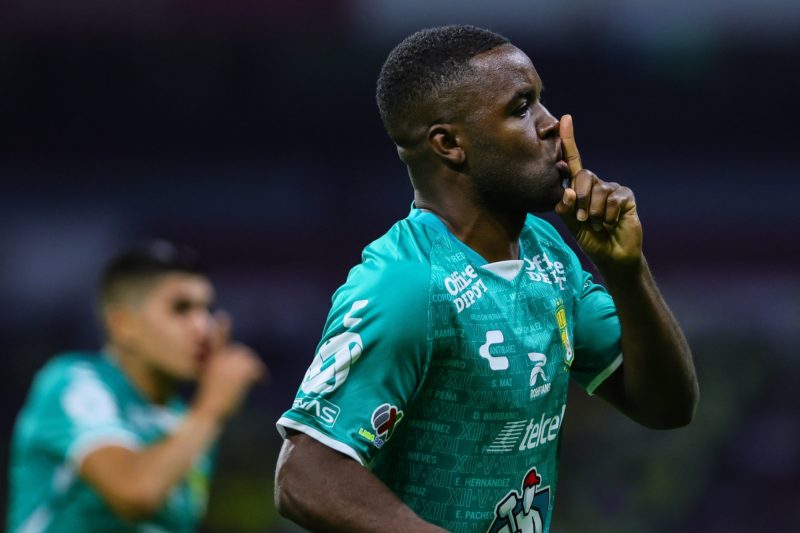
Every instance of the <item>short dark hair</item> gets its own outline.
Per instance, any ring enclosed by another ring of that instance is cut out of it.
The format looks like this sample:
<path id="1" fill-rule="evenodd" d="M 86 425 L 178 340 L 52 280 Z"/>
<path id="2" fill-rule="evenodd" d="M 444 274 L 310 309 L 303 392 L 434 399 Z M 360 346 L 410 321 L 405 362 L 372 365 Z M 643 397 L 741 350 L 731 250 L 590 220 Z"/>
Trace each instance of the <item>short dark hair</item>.
<path id="1" fill-rule="evenodd" d="M 103 271 L 100 280 L 100 304 L 103 306 L 115 300 L 119 294 L 130 286 L 150 283 L 163 274 L 175 272 L 201 275 L 205 274 L 197 253 L 187 246 L 174 244 L 164 240 L 150 240 L 134 244 L 124 249 L 118 253 L 108 262 Z"/>
<path id="2" fill-rule="evenodd" d="M 407 37 L 391 51 L 383 65 L 377 81 L 376 98 L 381 118 L 387 131 L 394 139 L 393 132 L 400 117 L 410 112 L 417 106 L 457 83 L 470 71 L 469 60 L 479 54 L 509 43 L 507 38 L 489 30 L 469 25 L 451 25 L 421 30 Z"/>

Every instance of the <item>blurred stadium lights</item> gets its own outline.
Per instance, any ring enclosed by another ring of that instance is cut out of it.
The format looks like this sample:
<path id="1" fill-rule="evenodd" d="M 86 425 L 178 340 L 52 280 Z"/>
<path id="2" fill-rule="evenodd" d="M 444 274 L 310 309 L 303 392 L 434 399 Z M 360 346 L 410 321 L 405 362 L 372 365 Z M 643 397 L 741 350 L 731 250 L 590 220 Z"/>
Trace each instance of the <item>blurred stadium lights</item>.
<path id="1" fill-rule="evenodd" d="M 527 34 L 531 40 L 566 41 L 600 33 L 613 38 L 645 44 L 661 44 L 672 39 L 706 40 L 726 36 L 737 39 L 779 40 L 793 37 L 800 22 L 800 4 L 794 0 L 674 0 L 667 2 L 655 0 L 582 0 L 560 1 L 510 0 L 482 1 L 444 0 L 265 0 L 205 0 L 193 1 L 123 0 L 112 2 L 100 0 L 5 0 L 0 6 L 0 27 L 4 32 L 41 33 L 68 33 L 84 31 L 114 32 L 171 31 L 183 29 L 193 31 L 218 31 L 228 25 L 257 32 L 328 32 L 336 28 L 373 40 L 392 40 L 418 28 L 450 23 L 472 23 L 500 29 L 517 37 Z"/>
<path id="2" fill-rule="evenodd" d="M 476 23 L 498 28 L 510 33 L 528 34 L 531 40 L 571 41 L 587 35 L 605 34 L 616 39 L 628 39 L 636 42 L 658 44 L 670 39 L 682 39 L 690 36 L 706 39 L 725 35 L 754 39 L 780 39 L 795 36 L 800 19 L 800 3 L 793 0 L 765 0 L 758 2 L 746 0 L 673 0 L 666 2 L 655 0 L 581 0 L 559 1 L 509 0 L 488 2 L 453 0 L 356 0 L 354 12 L 359 29 L 375 38 L 394 38 L 419 28 L 450 23 Z"/>

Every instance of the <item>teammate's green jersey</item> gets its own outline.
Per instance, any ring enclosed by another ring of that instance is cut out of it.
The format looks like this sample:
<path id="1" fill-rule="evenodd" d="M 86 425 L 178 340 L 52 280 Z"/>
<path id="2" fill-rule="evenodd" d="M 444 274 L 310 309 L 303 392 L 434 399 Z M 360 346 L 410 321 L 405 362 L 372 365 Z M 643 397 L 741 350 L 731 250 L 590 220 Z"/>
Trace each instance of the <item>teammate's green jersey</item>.
<path id="1" fill-rule="evenodd" d="M 10 499 L 8 526 L 10 532 L 30 533 L 64 531 L 87 533 L 96 532 L 136 532 L 149 533 L 194 531 L 205 508 L 210 462 L 207 455 L 198 460 L 186 478 L 171 491 L 162 509 L 148 520 L 135 523 L 124 521 L 115 515 L 96 492 L 77 475 L 81 461 L 92 451 L 106 445 L 119 445 L 135 449 L 156 443 L 175 429 L 185 412 L 184 402 L 176 398 L 164 406 L 152 404 L 137 391 L 110 357 L 102 354 L 67 353 L 54 358 L 36 375 L 25 404 L 17 419 L 12 440 L 10 468 Z"/>
<path id="2" fill-rule="evenodd" d="M 579 260 L 547 222 L 529 215 L 520 238 L 520 259 L 490 264 L 454 237 L 435 215 L 417 209 L 364 251 L 362 263 L 351 270 L 347 281 L 335 294 L 321 343 L 291 408 L 277 422 L 283 436 L 287 427 L 304 433 L 367 466 L 422 518 L 455 532 L 540 532 L 549 530 L 557 476 L 559 434 L 564 421 L 569 375 L 590 393 L 621 364 L 619 324 L 611 297 L 581 269 Z"/>

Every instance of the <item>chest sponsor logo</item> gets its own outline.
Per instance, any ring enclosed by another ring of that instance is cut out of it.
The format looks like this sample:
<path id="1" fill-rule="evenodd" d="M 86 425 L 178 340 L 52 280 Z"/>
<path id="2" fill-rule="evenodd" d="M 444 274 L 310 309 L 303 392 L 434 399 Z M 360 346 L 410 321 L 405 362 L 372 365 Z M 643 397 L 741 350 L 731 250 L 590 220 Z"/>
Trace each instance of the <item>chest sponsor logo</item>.
<path id="1" fill-rule="evenodd" d="M 562 291 L 566 289 L 566 274 L 564 265 L 560 262 L 551 260 L 545 251 L 541 254 L 537 254 L 531 258 L 524 258 L 526 274 L 531 281 L 557 286 Z"/>
<path id="2" fill-rule="evenodd" d="M 495 356 L 490 353 L 490 346 L 502 344 L 504 341 L 504 336 L 501 330 L 492 330 L 486 332 L 486 342 L 479 347 L 479 355 L 488 361 L 491 370 L 496 371 L 500 371 L 508 369 L 509 365 L 508 357 L 504 356 Z"/>
<path id="3" fill-rule="evenodd" d="M 504 333 L 500 330 L 491 330 L 486 333 L 486 342 L 479 347 L 479 355 L 488 361 L 491 371 L 503 371 L 509 369 L 509 358 L 504 355 L 492 355 L 491 348 L 495 346 L 495 352 L 509 353 L 515 349 L 501 346 L 504 341 Z M 536 399 L 548 393 L 551 388 L 550 380 L 545 372 L 545 366 L 547 362 L 547 358 L 545 354 L 535 352 L 527 353 L 529 359 L 533 365 L 530 375 L 529 386 L 530 384 L 530 399 Z M 508 381 L 510 387 L 510 377 Z"/>
<path id="4" fill-rule="evenodd" d="M 486 533 L 542 533 L 548 529 L 545 522 L 547 518 L 550 504 L 550 486 L 543 486 L 543 480 L 535 467 L 527 472 L 522 481 L 519 491 L 512 490 L 495 505 L 494 520 Z"/>
<path id="5" fill-rule="evenodd" d="M 507 453 L 515 450 L 522 451 L 534 449 L 556 440 L 564 418 L 566 405 L 563 403 L 559 413 L 551 416 L 543 411 L 540 417 L 527 420 L 507 422 L 494 440 L 486 449 L 486 453 Z"/>
<path id="6" fill-rule="evenodd" d="M 360 357 L 363 349 L 363 342 L 361 336 L 350 329 L 360 323 L 362 319 L 353 315 L 367 306 L 369 300 L 358 300 L 353 303 L 350 310 L 343 318 L 343 326 L 349 330 L 332 337 L 321 345 L 300 386 L 300 391 L 304 397 L 309 396 L 321 396 L 338 388 L 348 376 L 350 368 Z"/>
<path id="7" fill-rule="evenodd" d="M 336 405 L 322 398 L 296 398 L 293 403 L 293 409 L 303 411 L 317 420 L 319 424 L 325 427 L 332 428 L 334 425 L 340 413 L 340 408 Z"/>
<path id="8" fill-rule="evenodd" d="M 528 353 L 528 357 L 533 364 L 530 376 L 530 399 L 536 399 L 548 393 L 551 388 L 551 384 L 546 374 L 544 369 L 547 362 L 547 358 L 545 354 L 539 353 Z"/>
<path id="9" fill-rule="evenodd" d="M 475 271 L 473 265 L 469 265 L 462 271 L 453 271 L 444 281 L 444 287 L 453 298 L 453 302 L 458 313 L 472 306 L 475 302 L 483 297 L 488 290 L 484 282 Z"/>

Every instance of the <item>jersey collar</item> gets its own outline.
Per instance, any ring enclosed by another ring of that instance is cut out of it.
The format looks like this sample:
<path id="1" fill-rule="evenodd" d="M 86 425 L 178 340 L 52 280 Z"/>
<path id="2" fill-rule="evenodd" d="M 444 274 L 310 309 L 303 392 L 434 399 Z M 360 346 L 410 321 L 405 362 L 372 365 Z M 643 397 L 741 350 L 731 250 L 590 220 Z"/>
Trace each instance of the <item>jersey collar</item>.
<path id="1" fill-rule="evenodd" d="M 450 238 L 455 244 L 459 248 L 466 254 L 470 262 L 480 268 L 489 262 L 477 252 L 461 241 L 453 234 L 442 220 L 434 213 L 416 208 L 412 201 L 411 210 L 407 218 L 411 221 L 421 223 Z M 524 257 L 522 242 L 520 240 L 519 245 L 519 260 Z"/>

